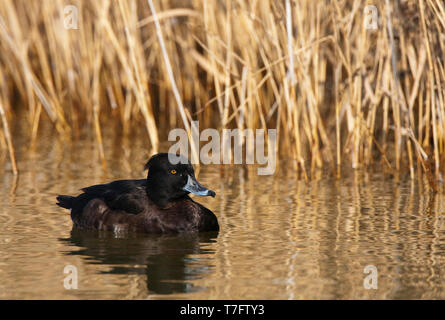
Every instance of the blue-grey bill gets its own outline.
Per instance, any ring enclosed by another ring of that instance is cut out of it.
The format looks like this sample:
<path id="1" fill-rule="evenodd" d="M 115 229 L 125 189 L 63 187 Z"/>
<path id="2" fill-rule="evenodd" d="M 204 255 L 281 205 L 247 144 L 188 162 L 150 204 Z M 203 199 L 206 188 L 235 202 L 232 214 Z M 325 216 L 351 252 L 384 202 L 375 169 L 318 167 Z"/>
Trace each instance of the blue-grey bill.
<path id="1" fill-rule="evenodd" d="M 200 196 L 210 196 L 215 197 L 215 192 L 206 188 L 199 183 L 196 179 L 197 178 L 191 177 L 189 174 L 188 179 L 186 185 L 182 189 L 186 191 Z"/>

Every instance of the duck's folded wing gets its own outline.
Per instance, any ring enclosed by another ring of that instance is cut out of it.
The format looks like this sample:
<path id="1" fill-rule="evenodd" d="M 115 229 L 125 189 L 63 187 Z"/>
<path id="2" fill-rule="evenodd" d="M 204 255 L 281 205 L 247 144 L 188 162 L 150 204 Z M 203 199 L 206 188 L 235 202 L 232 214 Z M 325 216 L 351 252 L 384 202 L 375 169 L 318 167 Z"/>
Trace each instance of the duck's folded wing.
<path id="1" fill-rule="evenodd" d="M 81 189 L 86 194 L 93 198 L 102 198 L 110 209 L 124 211 L 131 214 L 137 214 L 143 211 L 146 205 L 146 200 L 147 198 L 145 186 L 146 180 L 119 180 L 106 184 L 96 185 Z"/>

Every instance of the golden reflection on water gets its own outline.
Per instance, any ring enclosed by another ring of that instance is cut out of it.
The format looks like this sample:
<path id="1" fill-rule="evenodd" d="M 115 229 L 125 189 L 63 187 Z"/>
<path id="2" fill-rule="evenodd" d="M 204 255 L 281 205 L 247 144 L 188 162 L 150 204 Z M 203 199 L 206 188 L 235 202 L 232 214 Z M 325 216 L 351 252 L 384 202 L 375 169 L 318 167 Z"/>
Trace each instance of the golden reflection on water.
<path id="1" fill-rule="evenodd" d="M 140 178 L 146 174 L 142 169 L 148 155 L 145 138 L 112 139 L 113 133 L 104 133 L 108 169 L 104 170 L 100 165 L 93 138 L 84 135 L 74 141 L 48 137 L 38 140 L 33 147 L 17 127 L 15 142 L 20 173 L 16 179 L 9 170 L 8 158 L 3 153 L 0 159 L 0 298 L 23 299 L 169 299 L 173 298 L 196 299 L 360 299 L 445 298 L 443 268 L 445 252 L 445 201 L 443 191 L 432 195 L 423 180 L 411 180 L 407 177 L 396 179 L 378 173 L 368 174 L 357 171 L 340 180 L 325 178 L 309 182 L 298 180 L 290 164 L 283 161 L 274 176 L 256 176 L 256 168 L 240 166 L 200 166 L 198 179 L 217 193 L 217 198 L 201 198 L 197 199 L 216 213 L 222 229 L 216 234 L 165 236 L 141 235 L 119 236 L 108 233 L 85 232 L 72 229 L 68 212 L 55 205 L 55 196 L 60 193 L 76 195 L 81 187 L 123 178 Z M 73 265 L 78 269 L 79 281 L 78 290 L 66 290 L 63 285 L 65 265 Z M 378 269 L 378 290 L 364 289 L 364 267 L 372 264 Z"/>

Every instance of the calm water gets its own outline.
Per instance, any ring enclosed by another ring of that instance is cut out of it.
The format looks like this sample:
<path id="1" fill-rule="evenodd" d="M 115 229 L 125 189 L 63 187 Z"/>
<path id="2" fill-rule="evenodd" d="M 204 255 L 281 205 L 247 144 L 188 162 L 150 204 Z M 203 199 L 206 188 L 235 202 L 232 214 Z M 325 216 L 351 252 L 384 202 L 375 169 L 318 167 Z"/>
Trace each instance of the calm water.
<path id="1" fill-rule="evenodd" d="M 73 230 L 68 211 L 55 206 L 55 196 L 60 193 L 76 195 L 81 187 L 122 178 L 139 178 L 147 175 L 142 169 L 148 156 L 144 139 L 113 139 L 105 137 L 108 170 L 103 170 L 96 160 L 98 155 L 93 138 L 81 137 L 74 142 L 61 139 L 53 132 L 45 133 L 33 147 L 19 128 L 15 128 L 15 140 L 21 172 L 17 180 L 11 173 L 7 154 L 3 153 L 0 161 L 0 299 L 173 299 L 358 299 L 445 298 L 445 197 L 443 192 L 432 196 L 422 182 L 403 177 L 396 179 L 380 174 L 351 173 L 341 180 L 323 178 L 310 182 L 300 181 L 289 163 L 282 163 L 274 176 L 257 176 L 255 168 L 239 166 L 201 166 L 198 173 L 199 181 L 217 192 L 216 198 L 201 198 L 197 199 L 216 213 L 221 226 L 219 233 L 166 236 L 141 235 L 117 236 L 113 234 Z M 77 267 L 79 280 L 78 290 L 66 290 L 63 285 L 64 269 L 68 264 Z M 368 265 L 376 265 L 378 273 L 378 290 L 368 290 L 363 287 L 364 269 Z"/>

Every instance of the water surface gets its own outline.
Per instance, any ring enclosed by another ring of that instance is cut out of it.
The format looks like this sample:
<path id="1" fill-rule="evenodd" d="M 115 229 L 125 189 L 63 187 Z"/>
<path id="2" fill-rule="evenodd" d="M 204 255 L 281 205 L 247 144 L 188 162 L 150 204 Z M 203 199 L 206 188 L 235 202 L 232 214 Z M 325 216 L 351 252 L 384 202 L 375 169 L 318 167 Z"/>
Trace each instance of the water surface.
<path id="1" fill-rule="evenodd" d="M 443 193 L 432 194 L 423 180 L 412 180 L 404 176 L 395 178 L 376 170 L 371 175 L 359 171 L 347 173 L 340 181 L 323 175 L 309 182 L 299 179 L 291 163 L 283 161 L 274 176 L 257 176 L 256 168 L 245 166 L 200 166 L 198 176 L 200 182 L 216 191 L 217 197 L 196 199 L 216 213 L 222 229 L 217 233 L 170 235 L 118 235 L 106 232 L 89 232 L 73 229 L 68 211 L 55 206 L 55 195 L 60 194 L 77 194 L 82 187 L 123 178 L 140 178 L 146 175 L 142 168 L 149 155 L 146 149 L 147 137 L 115 139 L 115 135 L 104 132 L 107 163 L 107 171 L 101 167 L 94 138 L 85 134 L 73 140 L 62 139 L 50 130 L 33 145 L 19 127 L 15 129 L 14 139 L 20 171 L 18 179 L 12 175 L 7 154 L 3 152 L 0 162 L 0 298 L 7 299 L 305 299 L 445 299 L 444 263 L 445 259 L 445 198 Z M 64 286 L 64 268 L 68 265 L 76 266 L 79 278 L 78 289 L 67 290 Z M 366 276 L 364 267 L 374 265 L 378 271 L 378 290 L 365 289 L 363 283 Z"/>

